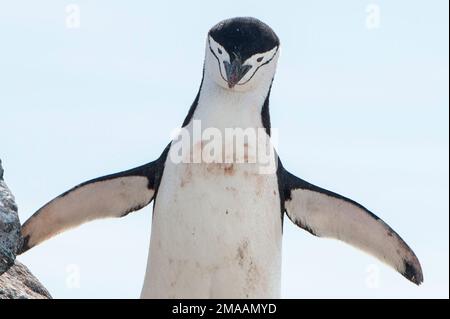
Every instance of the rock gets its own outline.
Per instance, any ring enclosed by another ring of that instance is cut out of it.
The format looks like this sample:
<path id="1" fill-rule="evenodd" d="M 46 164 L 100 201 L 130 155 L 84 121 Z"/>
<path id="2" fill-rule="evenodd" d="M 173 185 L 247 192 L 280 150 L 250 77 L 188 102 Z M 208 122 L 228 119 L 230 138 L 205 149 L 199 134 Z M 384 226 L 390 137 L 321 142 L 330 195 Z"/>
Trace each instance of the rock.
<path id="1" fill-rule="evenodd" d="M 13 196 L 3 179 L 4 171 L 0 161 L 0 299 L 17 298 L 52 298 L 48 292 L 23 264 L 15 261 L 16 255 L 22 244 L 22 239 L 20 231 L 21 227 L 20 221 L 18 215 L 18 209 Z"/>
<path id="2" fill-rule="evenodd" d="M 0 299 L 51 299 L 51 295 L 49 293 L 38 280 L 31 273 L 26 266 L 16 261 L 14 265 L 6 272 L 0 276 Z"/>
<path id="3" fill-rule="evenodd" d="M 18 250 L 21 244 L 20 223 L 14 198 L 3 179 L 3 170 L 0 159 L 0 275 L 13 265 Z"/>

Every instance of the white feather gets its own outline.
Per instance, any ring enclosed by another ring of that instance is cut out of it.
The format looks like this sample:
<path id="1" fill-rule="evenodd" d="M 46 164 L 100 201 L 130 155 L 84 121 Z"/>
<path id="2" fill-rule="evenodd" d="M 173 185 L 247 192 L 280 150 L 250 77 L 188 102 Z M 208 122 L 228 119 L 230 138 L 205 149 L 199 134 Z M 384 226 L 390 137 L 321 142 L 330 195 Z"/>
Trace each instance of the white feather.
<path id="1" fill-rule="evenodd" d="M 37 211 L 22 227 L 22 236 L 27 240 L 26 247 L 28 249 L 53 236 L 60 233 L 65 230 L 95 219 L 111 217 L 119 217 L 126 213 L 149 204 L 155 191 L 148 188 L 148 181 L 146 177 L 138 176 L 130 176 L 128 177 L 123 177 L 91 183 L 75 188 L 67 193 L 54 199 Z"/>
<path id="2" fill-rule="evenodd" d="M 285 202 L 288 216 L 294 223 L 318 236 L 338 239 L 363 250 L 373 255 L 394 268 L 414 282 L 418 283 L 422 282 L 422 273 L 419 261 L 413 252 L 403 240 L 384 222 L 353 202 L 318 192 L 305 189 L 294 189 L 291 194 L 292 199 Z M 414 268 L 415 274 L 405 274 L 407 264 Z M 411 275 L 417 276 L 411 278 Z"/>

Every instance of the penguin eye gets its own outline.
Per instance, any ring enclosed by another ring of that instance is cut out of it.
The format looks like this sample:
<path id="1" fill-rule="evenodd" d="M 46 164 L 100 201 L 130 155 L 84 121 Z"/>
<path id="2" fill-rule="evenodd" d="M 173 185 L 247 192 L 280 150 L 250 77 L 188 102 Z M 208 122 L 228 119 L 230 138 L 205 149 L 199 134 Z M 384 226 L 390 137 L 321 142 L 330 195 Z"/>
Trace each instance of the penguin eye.
<path id="1" fill-rule="evenodd" d="M 263 57 L 259 57 L 257 60 L 257 62 L 261 62 L 263 59 Z"/>
<path id="2" fill-rule="evenodd" d="M 217 50 L 220 55 L 222 54 L 222 51 L 219 47 L 218 50 Z"/>

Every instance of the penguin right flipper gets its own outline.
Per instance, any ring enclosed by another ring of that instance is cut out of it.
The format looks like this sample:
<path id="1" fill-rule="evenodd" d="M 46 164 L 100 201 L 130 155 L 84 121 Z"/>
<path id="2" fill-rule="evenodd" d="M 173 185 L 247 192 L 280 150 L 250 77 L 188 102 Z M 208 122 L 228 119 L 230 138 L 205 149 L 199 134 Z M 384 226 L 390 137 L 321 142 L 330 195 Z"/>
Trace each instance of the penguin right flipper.
<path id="1" fill-rule="evenodd" d="M 43 241 L 68 229 L 96 219 L 111 217 L 121 217 L 146 206 L 152 201 L 163 170 L 162 166 L 164 161 L 160 157 L 158 160 L 130 170 L 90 180 L 77 186 L 57 197 L 42 207 L 27 220 L 22 227 L 23 244 L 20 253 L 25 252 Z"/>
<path id="2" fill-rule="evenodd" d="M 382 220 L 364 207 L 352 200 L 340 195 L 313 185 L 297 177 L 282 169 L 283 190 L 285 209 L 288 216 L 296 225 L 316 236 L 338 239 L 361 249 L 383 261 L 394 268 L 406 278 L 418 285 L 424 281 L 420 262 L 412 250 L 394 230 Z"/>

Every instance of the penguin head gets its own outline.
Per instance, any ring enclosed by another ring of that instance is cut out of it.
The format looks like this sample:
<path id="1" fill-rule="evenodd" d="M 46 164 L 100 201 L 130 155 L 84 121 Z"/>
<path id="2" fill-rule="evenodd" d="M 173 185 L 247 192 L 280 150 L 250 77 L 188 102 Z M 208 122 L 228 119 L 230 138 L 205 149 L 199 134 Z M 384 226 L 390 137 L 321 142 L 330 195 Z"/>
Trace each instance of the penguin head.
<path id="1" fill-rule="evenodd" d="M 210 30 L 208 34 L 206 46 L 205 69 L 205 80 L 211 80 L 227 90 L 244 91 L 248 91 L 263 86 L 270 85 L 274 76 L 279 52 L 280 43 L 276 34 L 269 26 L 257 19 L 248 17 L 243 18 L 239 17 L 221 21 Z"/>

